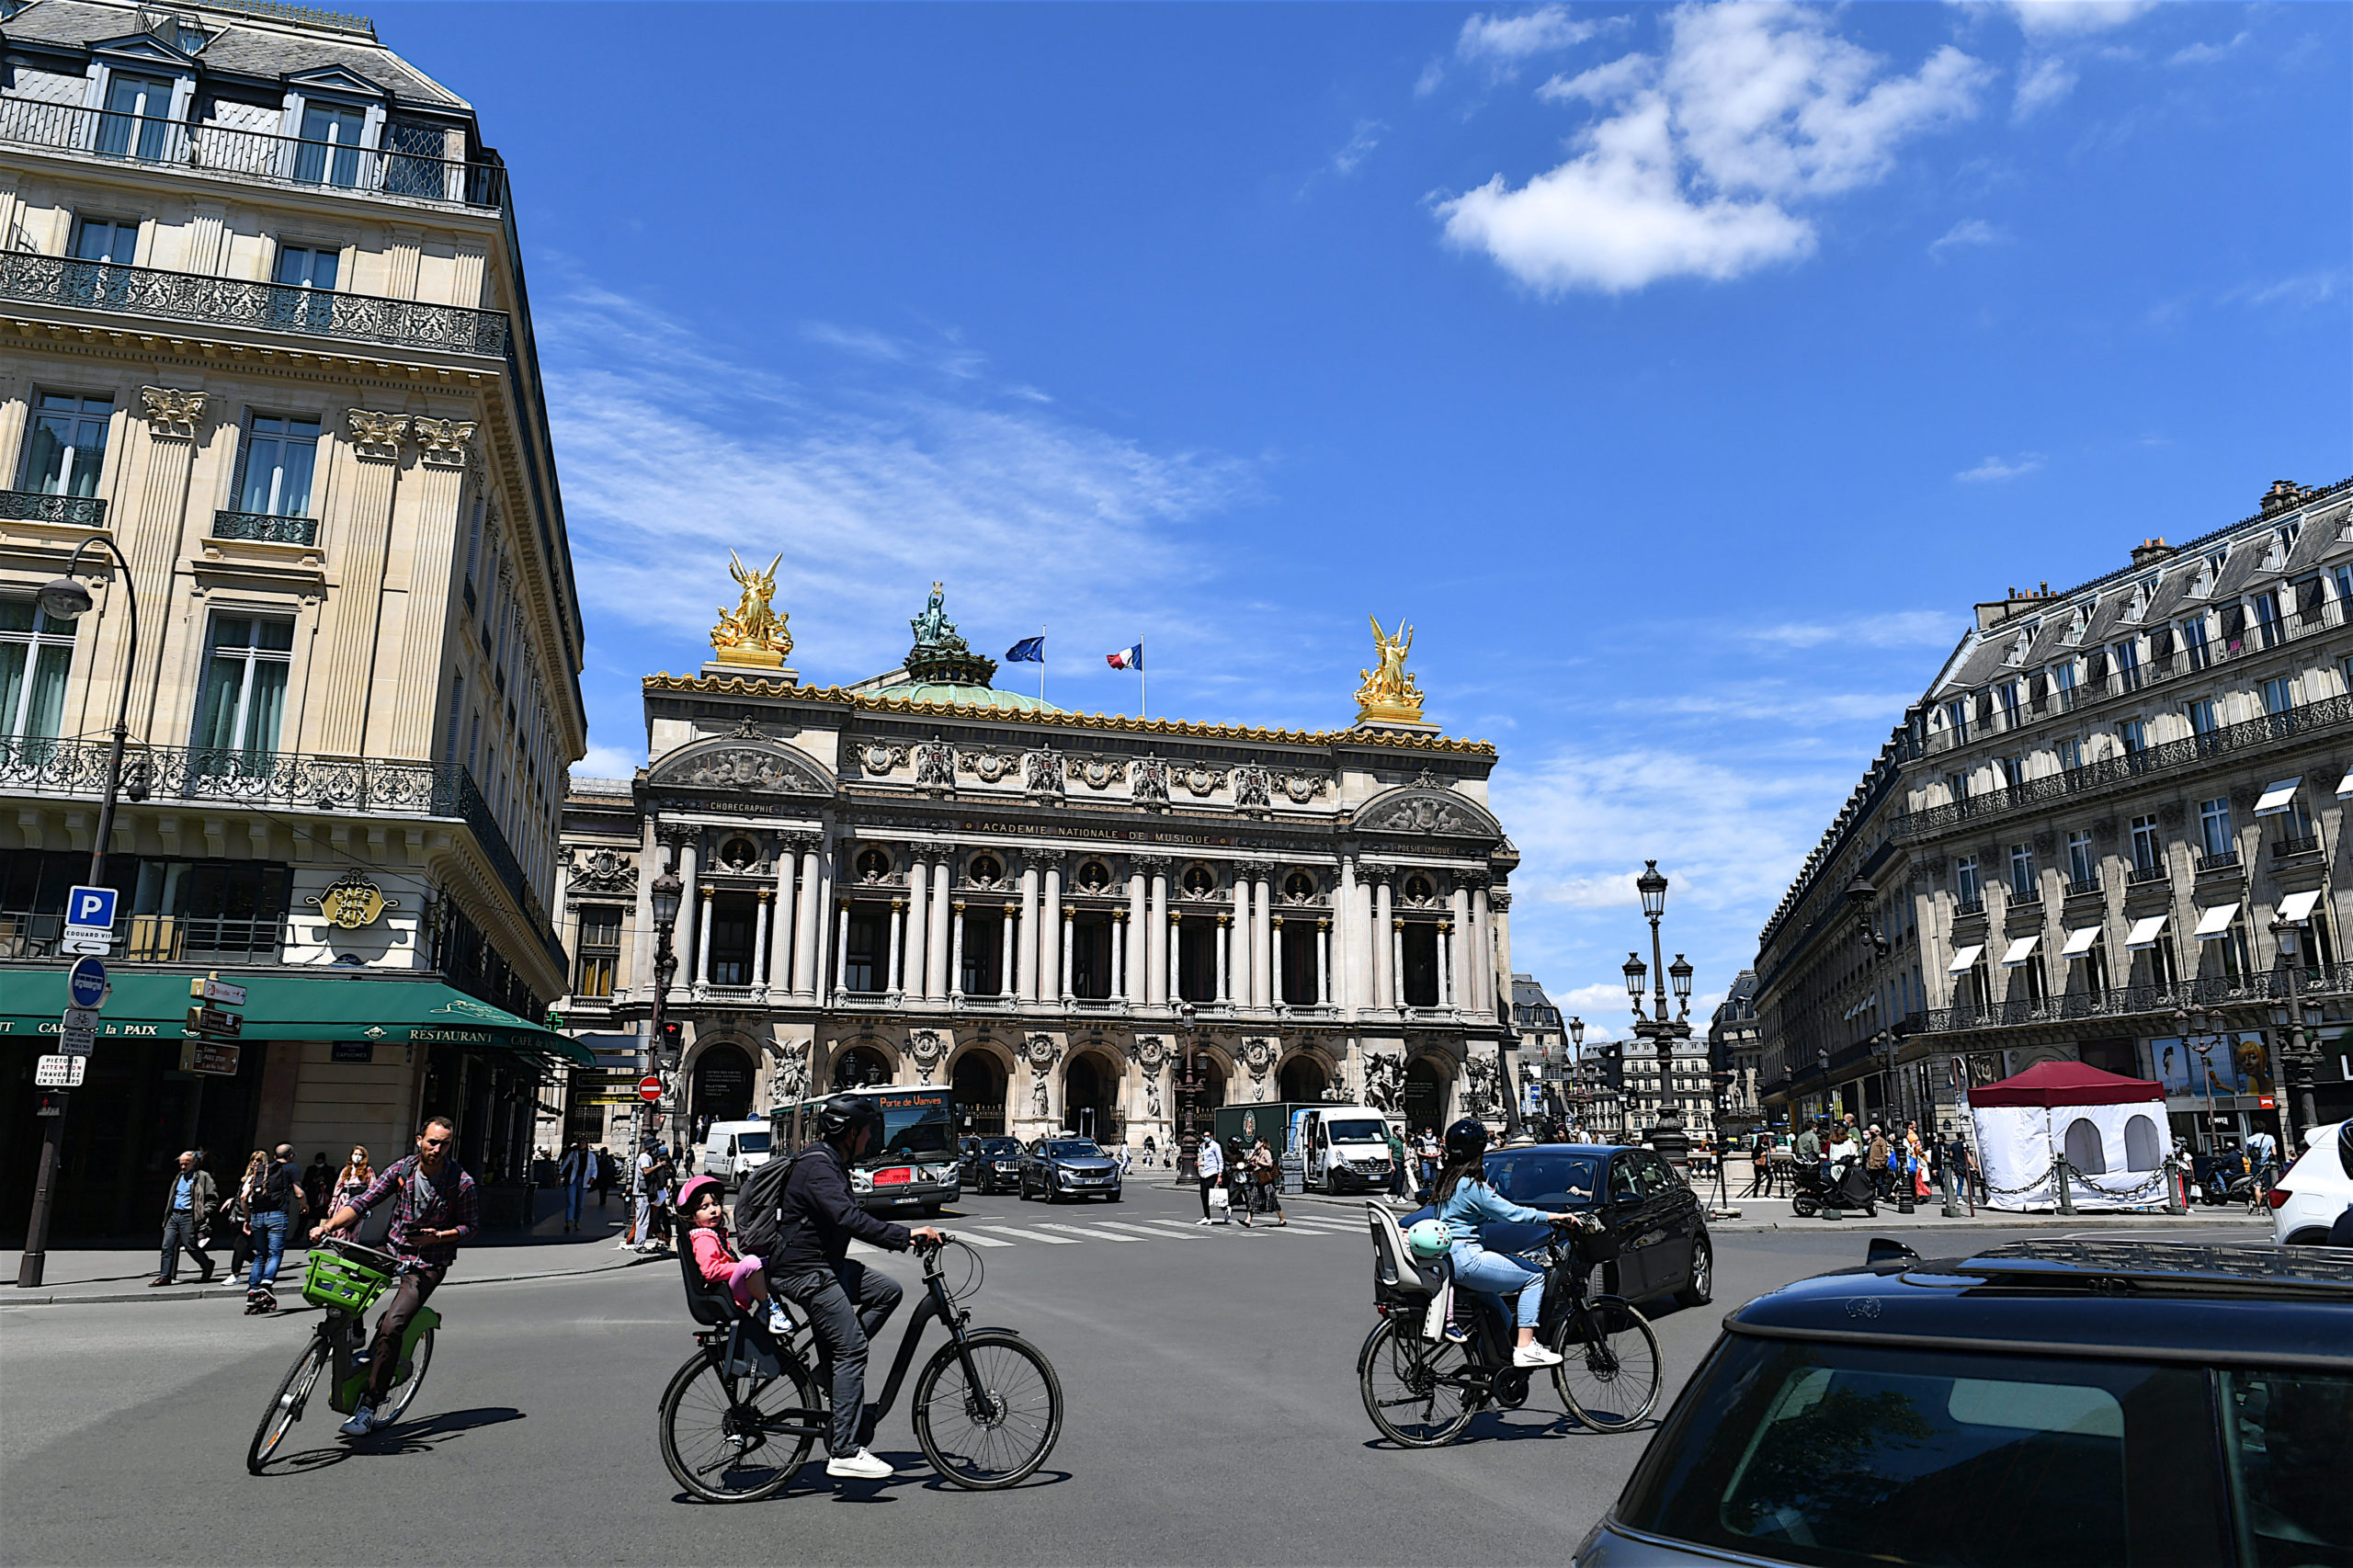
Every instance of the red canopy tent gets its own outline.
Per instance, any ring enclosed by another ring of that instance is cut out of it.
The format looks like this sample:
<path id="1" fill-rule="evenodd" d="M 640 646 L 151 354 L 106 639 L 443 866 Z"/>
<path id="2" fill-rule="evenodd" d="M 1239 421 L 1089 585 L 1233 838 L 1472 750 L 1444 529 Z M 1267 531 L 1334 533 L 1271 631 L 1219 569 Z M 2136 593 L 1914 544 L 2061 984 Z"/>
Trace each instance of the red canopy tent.
<path id="1" fill-rule="evenodd" d="M 2123 1104 L 2165 1099 L 2161 1083 L 2119 1075 L 2075 1061 L 2052 1061 L 2038 1063 L 2003 1081 L 1969 1090 L 1972 1107 L 2028 1107 L 2051 1108 Z"/>

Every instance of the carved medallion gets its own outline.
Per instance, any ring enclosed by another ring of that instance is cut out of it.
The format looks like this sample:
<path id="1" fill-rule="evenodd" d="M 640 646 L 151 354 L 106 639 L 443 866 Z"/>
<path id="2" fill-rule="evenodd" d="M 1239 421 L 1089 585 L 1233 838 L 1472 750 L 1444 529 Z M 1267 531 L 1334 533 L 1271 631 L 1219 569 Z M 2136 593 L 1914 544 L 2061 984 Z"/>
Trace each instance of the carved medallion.
<path id="1" fill-rule="evenodd" d="M 357 929 L 375 923 L 386 910 L 401 908 L 399 901 L 386 898 L 379 886 L 356 869 L 346 873 L 322 893 L 308 896 L 304 903 L 320 910 L 322 915 L 337 928 Z"/>

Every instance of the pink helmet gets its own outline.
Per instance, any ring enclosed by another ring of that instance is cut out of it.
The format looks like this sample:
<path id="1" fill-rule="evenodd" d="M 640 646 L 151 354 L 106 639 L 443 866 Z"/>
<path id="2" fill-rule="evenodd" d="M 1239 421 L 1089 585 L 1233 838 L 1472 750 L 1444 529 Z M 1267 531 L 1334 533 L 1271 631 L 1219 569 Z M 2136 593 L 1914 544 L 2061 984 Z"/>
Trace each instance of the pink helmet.
<path id="1" fill-rule="evenodd" d="M 679 1188 L 676 1203 L 676 1213 L 690 1219 L 698 1208 L 703 1188 L 710 1188 L 719 1193 L 723 1208 L 724 1200 L 724 1186 L 717 1178 L 708 1176 L 698 1176 L 688 1180 Z"/>

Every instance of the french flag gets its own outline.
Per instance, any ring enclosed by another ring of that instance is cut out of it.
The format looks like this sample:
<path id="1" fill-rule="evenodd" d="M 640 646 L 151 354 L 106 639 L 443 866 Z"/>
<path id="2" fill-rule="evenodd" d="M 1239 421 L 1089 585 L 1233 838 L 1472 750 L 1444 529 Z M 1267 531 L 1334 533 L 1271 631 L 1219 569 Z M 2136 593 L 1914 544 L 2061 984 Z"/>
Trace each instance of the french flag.
<path id="1" fill-rule="evenodd" d="M 1130 669 L 1141 671 L 1143 667 L 1143 644 L 1140 642 L 1131 647 L 1107 654 L 1107 662 L 1113 669 Z"/>

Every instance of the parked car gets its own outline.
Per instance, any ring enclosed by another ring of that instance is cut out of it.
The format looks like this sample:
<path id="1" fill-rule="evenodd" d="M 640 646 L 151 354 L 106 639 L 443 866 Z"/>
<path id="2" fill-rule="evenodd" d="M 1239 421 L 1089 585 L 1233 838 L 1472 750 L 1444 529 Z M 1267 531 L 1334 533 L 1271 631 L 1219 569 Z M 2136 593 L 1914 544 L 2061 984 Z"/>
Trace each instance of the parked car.
<path id="1" fill-rule="evenodd" d="M 1007 1137 L 967 1138 L 962 1149 L 961 1161 L 964 1188 L 986 1195 L 1018 1186 L 1023 1147 L 1018 1140 Z"/>
<path id="2" fill-rule="evenodd" d="M 1933 1263 L 1888 1240 L 1872 1241 L 1870 1264 L 1796 1282 L 1739 1307 L 1654 1435 L 1618 1500 L 1574 1552 L 1574 1568 L 1721 1568 L 1723 1563 L 2021 1564 L 2158 1563 L 2318 1565 L 2353 1561 L 2353 1486 L 2346 1485 L 2346 1435 L 2353 1430 L 2353 1256 L 2299 1248 L 2114 1241 L 2028 1241 Z"/>
<path id="3" fill-rule="evenodd" d="M 1615 1247 L 1616 1260 L 1601 1265 L 1600 1290 L 1642 1302 L 1670 1296 L 1684 1306 L 1704 1305 L 1712 1294 L 1712 1248 L 1698 1196 L 1665 1160 L 1647 1148 L 1557 1144 L 1492 1150 L 1483 1160 L 1488 1181 L 1504 1199 L 1549 1212 L 1597 1211 L 1609 1227 L 1595 1250 L 1605 1256 Z M 1501 1221 L 1483 1228 L 1483 1244 L 1495 1251 L 1519 1252 L 1537 1245 L 1544 1237 L 1545 1226 Z M 1402 1227 L 1436 1214 L 1432 1206 L 1400 1218 Z"/>
<path id="4" fill-rule="evenodd" d="M 1101 1198 L 1116 1202 L 1121 1199 L 1121 1180 L 1119 1164 L 1090 1140 L 1050 1135 L 1036 1140 L 1024 1151 L 1017 1172 L 1017 1192 L 1026 1201 L 1034 1191 L 1052 1204 L 1068 1198 Z"/>
<path id="5" fill-rule="evenodd" d="M 770 1125 L 765 1120 L 715 1121 L 707 1131 L 696 1172 L 719 1179 L 727 1189 L 738 1189 L 750 1172 L 767 1161 L 771 1145 Z"/>
<path id="6" fill-rule="evenodd" d="M 2329 1244 L 2332 1229 L 2353 1205 L 2353 1119 L 2321 1128 L 2308 1140 L 2305 1150 L 2268 1193 L 2275 1221 L 2275 1240 L 2284 1244 Z"/>

